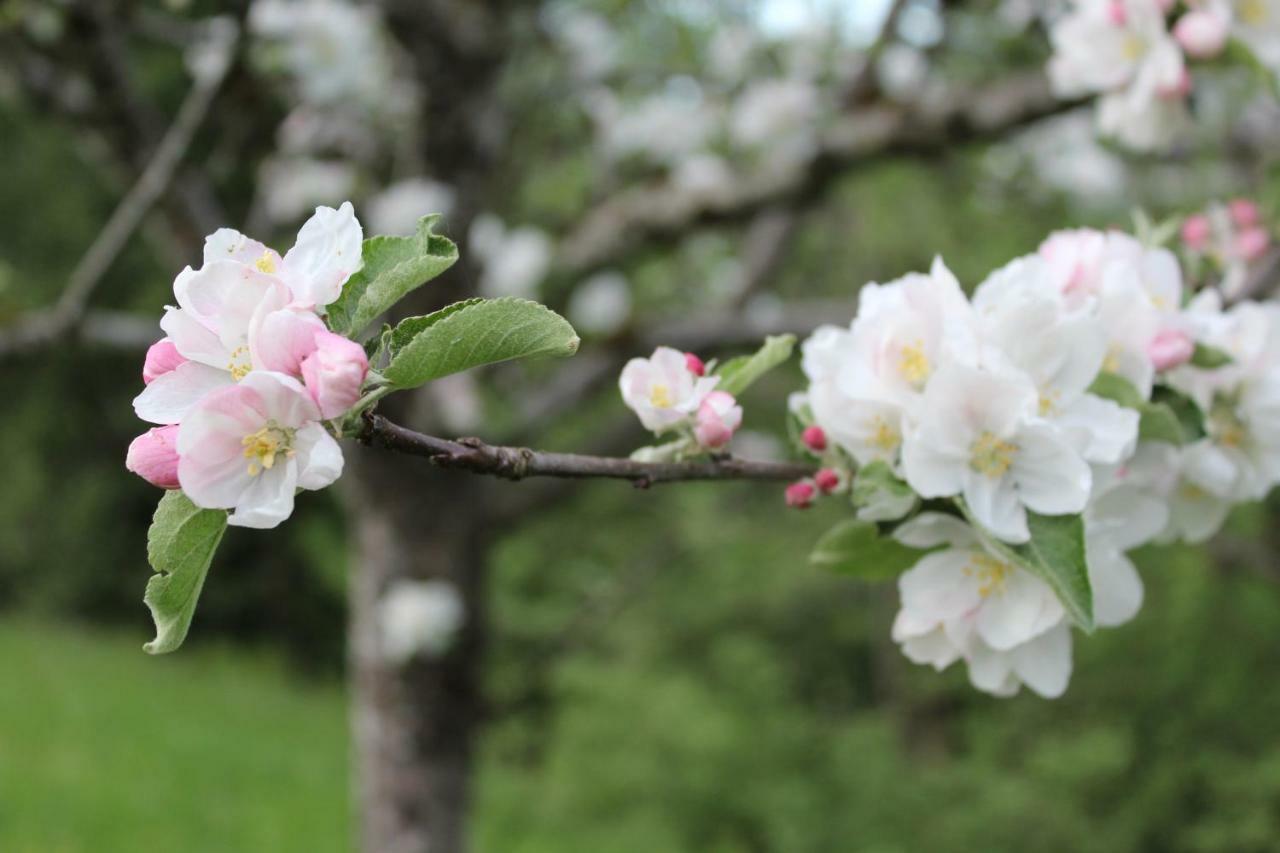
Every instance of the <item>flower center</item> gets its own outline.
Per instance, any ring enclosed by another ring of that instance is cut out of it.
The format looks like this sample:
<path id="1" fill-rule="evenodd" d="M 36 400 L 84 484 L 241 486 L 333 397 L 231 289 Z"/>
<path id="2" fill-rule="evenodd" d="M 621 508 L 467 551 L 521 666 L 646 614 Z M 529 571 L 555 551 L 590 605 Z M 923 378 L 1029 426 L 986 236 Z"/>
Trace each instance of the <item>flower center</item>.
<path id="1" fill-rule="evenodd" d="M 1238 414 L 1234 406 L 1227 402 L 1223 401 L 1215 404 L 1210 413 L 1210 431 L 1218 443 L 1229 448 L 1240 448 L 1248 441 L 1248 431 L 1245 424 Z"/>
<path id="2" fill-rule="evenodd" d="M 271 274 L 276 273 L 276 262 L 269 251 L 264 251 L 261 257 L 256 260 L 254 264 L 255 268 L 264 273 Z"/>
<path id="3" fill-rule="evenodd" d="M 1060 393 L 1051 389 L 1042 392 L 1039 399 L 1038 410 L 1041 417 L 1048 417 L 1058 412 Z"/>
<path id="4" fill-rule="evenodd" d="M 1146 53 L 1147 47 L 1145 41 L 1133 33 L 1130 33 L 1125 36 L 1121 46 L 1121 52 L 1123 57 L 1126 61 L 1133 62 L 1141 58 Z"/>
<path id="5" fill-rule="evenodd" d="M 1114 344 L 1109 347 L 1103 362 L 1103 372 L 1118 373 L 1120 369 L 1120 349 Z"/>
<path id="6" fill-rule="evenodd" d="M 869 443 L 874 447 L 886 452 L 896 451 L 901 442 L 901 436 L 898 430 L 893 427 L 882 417 L 877 415 L 871 420 L 872 434 Z"/>
<path id="7" fill-rule="evenodd" d="M 971 447 L 970 467 L 975 471 L 989 477 L 996 478 L 1003 476 L 1008 470 L 1018 449 L 1017 445 L 999 438 L 987 430 L 981 434 Z"/>
<path id="8" fill-rule="evenodd" d="M 1258 26 L 1266 22 L 1269 17 L 1267 7 L 1266 0 L 1243 0 L 1239 4 L 1238 9 L 1241 20 L 1249 26 Z"/>
<path id="9" fill-rule="evenodd" d="M 242 345 L 235 348 L 231 353 L 231 358 L 228 364 L 227 369 L 231 374 L 234 380 L 238 382 L 251 372 L 252 367 L 247 346 Z"/>
<path id="10" fill-rule="evenodd" d="M 672 407 L 673 401 L 668 386 L 661 384 L 655 384 L 652 388 L 649 396 L 650 404 L 656 408 L 665 409 Z"/>
<path id="11" fill-rule="evenodd" d="M 922 386 L 929 376 L 931 369 L 930 362 L 924 351 L 923 341 L 918 341 L 902 347 L 899 357 L 899 371 L 902 377 L 910 384 L 918 389 Z"/>
<path id="12" fill-rule="evenodd" d="M 261 429 L 243 438 L 244 457 L 249 460 L 248 469 L 249 476 L 256 476 L 264 470 L 271 470 L 276 462 L 278 456 L 293 457 L 295 452 L 292 446 L 296 430 L 280 427 L 275 421 L 271 420 Z"/>
<path id="13" fill-rule="evenodd" d="M 994 594 L 1002 595 L 1005 590 L 1007 577 L 1013 570 L 1012 566 L 985 553 L 973 552 L 970 556 L 970 563 L 964 570 L 965 575 L 977 579 L 979 583 L 978 593 L 984 598 Z"/>

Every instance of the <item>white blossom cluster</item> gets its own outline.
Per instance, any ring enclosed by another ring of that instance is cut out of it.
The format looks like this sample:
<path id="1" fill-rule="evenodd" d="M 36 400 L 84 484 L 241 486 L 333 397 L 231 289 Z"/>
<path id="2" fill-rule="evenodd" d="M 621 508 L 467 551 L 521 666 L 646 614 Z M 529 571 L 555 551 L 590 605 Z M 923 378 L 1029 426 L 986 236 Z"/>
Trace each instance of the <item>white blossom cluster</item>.
<path id="1" fill-rule="evenodd" d="M 1189 61 L 1213 59 L 1223 53 L 1232 39 L 1237 40 L 1274 74 L 1280 67 L 1280 0 L 1094 0 L 1072 0 L 1067 11 L 1054 19 L 1050 32 L 1054 53 L 1048 68 L 1055 91 L 1062 97 L 1096 96 L 1099 131 L 1141 151 L 1168 147 L 1190 127 L 1189 97 L 1194 87 L 1188 67 Z"/>
<path id="2" fill-rule="evenodd" d="M 1142 603 L 1142 583 L 1125 552 L 1149 541 L 1201 541 L 1216 532 L 1233 503 L 1261 499 L 1280 477 L 1280 308 L 1246 301 L 1226 309 L 1217 290 L 1204 290 L 1184 304 L 1183 273 L 1174 254 L 1122 233 L 1079 230 L 1053 233 L 1038 250 L 993 272 L 968 298 L 940 258 L 928 272 L 862 288 L 858 315 L 849 328 L 822 327 L 803 345 L 803 366 L 810 386 L 792 405 L 806 423 L 803 440 L 832 468 L 845 471 L 883 462 L 930 509 L 898 525 L 893 534 L 903 545 L 933 549 L 900 578 L 901 605 L 892 634 L 911 660 L 941 669 L 963 659 L 977 689 L 1010 696 L 1023 684 L 1045 697 L 1063 693 L 1071 673 L 1071 619 L 1049 584 L 1008 558 L 1009 550 L 1030 541 L 1039 516 L 1082 515 L 1096 624 L 1111 627 L 1132 618 Z M 1150 434 L 1145 412 L 1158 408 L 1172 419 L 1174 399 L 1201 430 L 1191 436 Z M 920 503 L 913 499 L 894 513 L 862 516 L 898 520 Z M 817 485 L 826 493 L 837 490 L 835 478 Z"/>

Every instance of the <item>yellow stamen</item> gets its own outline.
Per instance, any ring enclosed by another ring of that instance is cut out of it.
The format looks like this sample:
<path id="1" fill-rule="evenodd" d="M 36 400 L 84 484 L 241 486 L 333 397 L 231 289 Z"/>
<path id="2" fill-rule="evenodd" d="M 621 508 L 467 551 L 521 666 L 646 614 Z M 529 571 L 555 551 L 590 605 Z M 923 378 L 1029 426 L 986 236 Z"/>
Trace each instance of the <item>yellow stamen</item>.
<path id="1" fill-rule="evenodd" d="M 869 443 L 874 447 L 886 452 L 893 452 L 898 448 L 901 442 L 901 436 L 898 430 L 892 427 L 883 417 L 876 415 L 871 422 L 873 433 Z"/>
<path id="2" fill-rule="evenodd" d="M 1008 575 L 1013 571 L 1013 567 L 983 552 L 972 552 L 970 556 L 970 565 L 963 570 L 966 576 L 975 577 L 979 582 L 979 593 L 984 599 L 994 593 L 1003 595 Z"/>
<path id="3" fill-rule="evenodd" d="M 250 476 L 256 476 L 264 470 L 272 469 L 280 455 L 290 459 L 295 453 L 292 445 L 295 430 L 280 427 L 275 421 L 269 421 L 266 426 L 242 439 L 243 452 L 244 458 L 249 459 L 248 472 Z"/>
<path id="4" fill-rule="evenodd" d="M 981 434 L 971 447 L 970 467 L 977 472 L 993 478 L 1001 477 L 1008 471 L 1018 449 L 1017 445 L 999 438 L 988 431 Z"/>
<path id="5" fill-rule="evenodd" d="M 269 251 L 264 251 L 261 257 L 255 261 L 254 266 L 263 273 L 272 274 L 276 272 L 276 264 L 275 260 Z"/>
<path id="6" fill-rule="evenodd" d="M 917 388 L 922 387 L 932 371 L 929 360 L 924 351 L 923 341 L 916 342 L 902 347 L 899 357 L 898 371 L 908 383 Z"/>
<path id="7" fill-rule="evenodd" d="M 227 369 L 231 374 L 234 380 L 238 382 L 251 372 L 252 366 L 249 360 L 249 354 L 248 347 L 241 345 L 231 352 L 231 359 L 228 364 Z"/>
<path id="8" fill-rule="evenodd" d="M 654 407 L 664 409 L 672 407 L 674 402 L 671 396 L 669 388 L 665 385 L 661 384 L 656 384 L 651 388 L 650 397 L 650 402 Z"/>
<path id="9" fill-rule="evenodd" d="M 1039 400 L 1038 410 L 1041 417 L 1048 417 L 1054 414 L 1058 411 L 1058 400 L 1060 396 L 1059 392 L 1052 390 L 1048 390 L 1041 393 Z"/>
<path id="10" fill-rule="evenodd" d="M 1250 26 L 1259 26 L 1265 23 L 1269 17 L 1266 0 L 1241 0 L 1238 6 L 1239 17 L 1244 23 Z"/>
<path id="11" fill-rule="evenodd" d="M 1144 40 L 1132 33 L 1128 33 L 1125 37 L 1121 47 L 1121 52 L 1124 59 L 1128 61 L 1135 61 L 1143 56 L 1147 50 L 1147 46 Z"/>
<path id="12" fill-rule="evenodd" d="M 1103 369 L 1105 372 L 1118 373 L 1120 368 L 1120 353 L 1119 348 L 1113 345 L 1108 350 L 1103 363 Z"/>

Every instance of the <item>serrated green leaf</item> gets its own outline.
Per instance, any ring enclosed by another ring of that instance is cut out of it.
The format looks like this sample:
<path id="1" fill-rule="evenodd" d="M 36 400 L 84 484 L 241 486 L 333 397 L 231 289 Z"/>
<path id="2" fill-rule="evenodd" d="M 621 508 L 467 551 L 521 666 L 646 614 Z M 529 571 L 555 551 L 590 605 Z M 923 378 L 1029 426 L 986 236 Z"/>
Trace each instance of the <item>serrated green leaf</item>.
<path id="1" fill-rule="evenodd" d="M 1140 410 L 1146 402 L 1133 384 L 1125 378 L 1112 372 L 1101 372 L 1095 379 L 1087 391 L 1095 395 L 1112 401 L 1124 407 Z"/>
<path id="2" fill-rule="evenodd" d="M 1232 363 L 1233 359 L 1230 354 L 1221 349 L 1201 343 L 1196 343 L 1190 362 L 1191 365 L 1204 369 L 1216 369 Z"/>
<path id="3" fill-rule="evenodd" d="M 155 573 L 147 583 L 144 598 L 156 625 L 156 638 L 143 647 L 150 655 L 175 651 L 185 640 L 210 563 L 227 526 L 227 512 L 220 510 L 209 510 L 196 507 L 182 492 L 174 490 L 166 493 L 159 503 L 148 534 L 148 559 Z"/>
<path id="4" fill-rule="evenodd" d="M 919 504 L 919 498 L 909 486 L 895 475 L 891 467 L 882 460 L 877 460 L 858 469 L 851 488 L 851 498 L 857 510 L 858 518 L 867 521 L 895 521 L 903 518 L 914 510 Z"/>
<path id="5" fill-rule="evenodd" d="M 515 298 L 501 298 L 490 300 L 476 300 L 442 309 L 441 316 L 428 315 L 411 327 L 417 330 L 410 336 L 407 329 L 400 346 L 383 372 L 384 377 L 399 388 L 411 388 L 441 377 L 482 365 L 520 358 L 540 356 L 570 356 L 578 350 L 579 338 L 571 325 L 557 314 L 539 303 Z"/>
<path id="6" fill-rule="evenodd" d="M 739 395 L 764 374 L 786 361 L 792 353 L 796 339 L 794 335 L 768 336 L 762 347 L 753 354 L 734 358 L 719 366 L 715 374 L 721 379 L 716 387 L 735 396 Z"/>
<path id="7" fill-rule="evenodd" d="M 458 257 L 457 247 L 448 238 L 430 233 L 440 216 L 432 215 L 420 219 L 416 234 L 406 237 L 378 236 L 365 240 L 362 249 L 363 268 L 351 276 L 338 299 L 327 308 L 327 321 L 332 331 L 355 338 L 374 320 L 419 286 L 436 277 L 455 263 Z"/>
<path id="8" fill-rule="evenodd" d="M 460 310 L 484 301 L 482 298 L 473 298 L 451 304 L 430 314 L 405 318 L 393 328 L 389 344 L 389 350 L 393 355 L 412 341 L 418 334 L 446 317 L 450 316 Z"/>
<path id="9" fill-rule="evenodd" d="M 1031 537 L 1027 543 L 1015 545 L 1001 541 L 980 525 L 962 501 L 957 501 L 970 524 L 990 551 L 998 556 L 1026 569 L 1046 582 L 1053 590 L 1076 625 L 1087 632 L 1094 631 L 1093 595 L 1088 573 L 1083 520 L 1080 515 L 1047 516 L 1027 511 L 1027 522 Z"/>
<path id="10" fill-rule="evenodd" d="M 920 551 L 906 547 L 890 536 L 882 534 L 877 525 L 868 521 L 851 519 L 840 522 L 825 533 L 819 540 L 810 555 L 810 562 L 815 566 L 867 580 L 885 580 L 894 578 L 913 566 L 923 556 Z"/>

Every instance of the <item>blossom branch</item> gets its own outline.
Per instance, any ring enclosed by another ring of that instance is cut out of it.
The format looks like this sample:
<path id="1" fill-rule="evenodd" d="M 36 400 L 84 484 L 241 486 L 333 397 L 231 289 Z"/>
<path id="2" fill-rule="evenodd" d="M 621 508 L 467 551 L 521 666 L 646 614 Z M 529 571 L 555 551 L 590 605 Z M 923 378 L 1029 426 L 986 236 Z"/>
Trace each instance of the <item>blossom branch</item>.
<path id="1" fill-rule="evenodd" d="M 439 467 L 462 470 L 516 480 L 532 477 L 583 479 L 603 478 L 628 480 L 641 489 L 662 482 L 710 480 L 741 480 L 790 481 L 813 474 L 813 467 L 807 464 L 742 460 L 726 457 L 703 461 L 671 462 L 642 462 L 626 458 L 539 451 L 523 447 L 492 446 L 476 438 L 448 440 L 407 429 L 375 414 L 367 414 L 357 439 L 364 444 L 427 458 Z"/>

